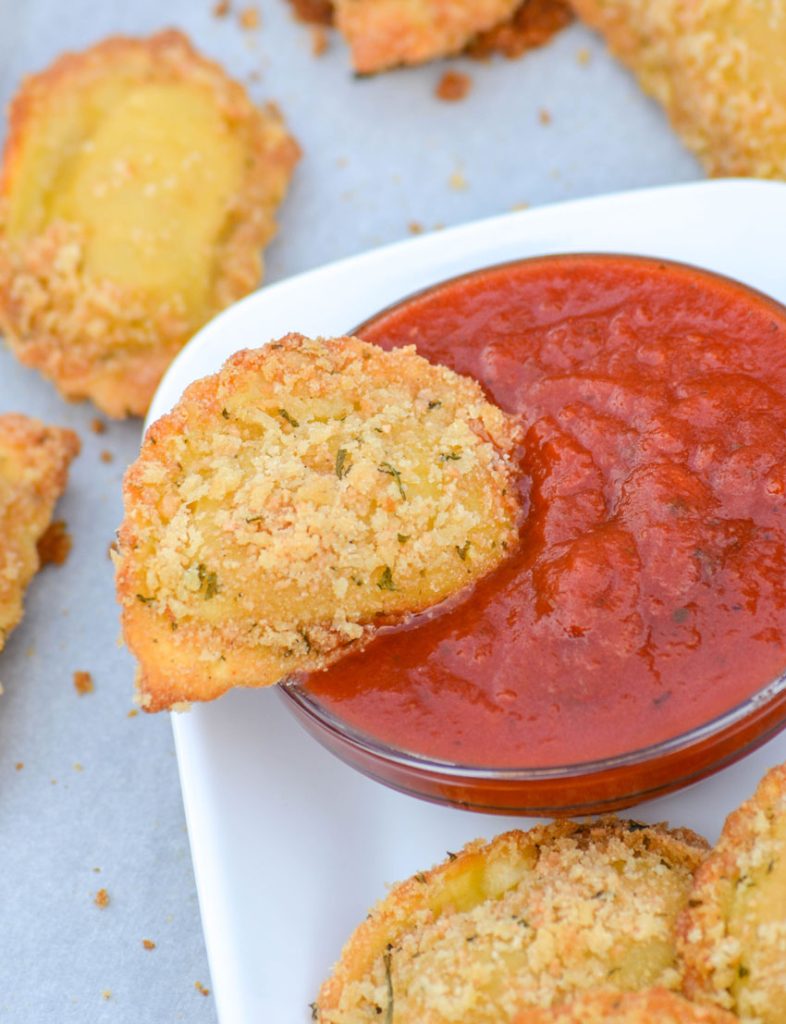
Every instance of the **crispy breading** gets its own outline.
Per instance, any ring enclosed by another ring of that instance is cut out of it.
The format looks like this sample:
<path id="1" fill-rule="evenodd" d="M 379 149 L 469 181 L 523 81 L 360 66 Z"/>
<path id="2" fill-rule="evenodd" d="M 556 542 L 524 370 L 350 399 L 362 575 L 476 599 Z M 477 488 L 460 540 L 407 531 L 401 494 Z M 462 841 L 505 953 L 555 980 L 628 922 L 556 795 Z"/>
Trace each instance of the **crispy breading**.
<path id="1" fill-rule="evenodd" d="M 80 445 L 77 435 L 71 430 L 47 426 L 39 421 L 21 414 L 0 414 L 0 651 L 4 647 L 8 634 L 22 619 L 24 591 L 41 564 L 37 544 L 49 526 L 56 503 L 66 486 L 69 464 L 79 451 Z"/>
<path id="2" fill-rule="evenodd" d="M 521 0 L 334 0 L 335 23 L 350 45 L 353 68 L 359 73 L 374 73 L 401 65 L 418 64 L 438 57 L 459 53 L 477 34 L 508 20 L 519 5 Z"/>
<path id="3" fill-rule="evenodd" d="M 513 1024 L 735 1024 L 736 1017 L 724 1010 L 711 1006 L 703 1006 L 690 1002 L 681 995 L 661 988 L 632 993 L 618 993 L 606 991 L 592 991 L 578 995 L 568 1003 L 549 1009 L 527 1009 L 515 1018 Z"/>
<path id="4" fill-rule="evenodd" d="M 786 4 L 781 0 L 608 0 L 572 0 L 579 17 L 603 34 L 613 52 L 635 71 L 643 88 L 663 104 L 678 132 L 711 174 L 786 178 L 786 63 L 782 57 L 786 43 Z"/>
<path id="5" fill-rule="evenodd" d="M 275 211 L 284 197 L 299 151 L 274 107 L 256 108 L 243 87 L 212 62 L 199 55 L 180 32 L 167 31 L 146 39 L 113 37 L 84 52 L 64 55 L 45 71 L 25 79 L 9 110 L 9 130 L 0 182 L 0 325 L 18 359 L 42 372 L 70 399 L 90 398 L 111 417 L 144 414 L 161 375 L 187 339 L 214 313 L 257 287 L 263 269 L 259 250 L 275 233 Z"/>
<path id="6" fill-rule="evenodd" d="M 688 905 L 680 920 L 678 948 L 685 964 L 685 992 L 693 999 L 712 1002 L 734 1011 L 747 1024 L 781 1024 L 786 1018 L 786 764 L 773 769 L 762 780 L 753 797 L 727 818 L 718 843 L 696 877 Z"/>
<path id="7" fill-rule="evenodd" d="M 154 424 L 125 480 L 126 517 L 119 535 L 118 583 L 126 641 L 141 663 L 142 705 L 153 711 L 184 701 L 212 699 L 232 686 L 267 686 L 296 671 L 318 669 L 367 641 L 376 628 L 445 600 L 500 562 L 517 537 L 518 501 L 509 458 L 517 433 L 514 421 L 485 400 L 477 383 L 418 357 L 412 347 L 388 352 L 354 338 L 315 341 L 293 334 L 262 349 L 237 353 L 218 374 L 191 385 L 173 411 Z"/>
<path id="8" fill-rule="evenodd" d="M 655 985 L 675 989 L 680 985 L 673 926 L 687 895 L 694 872 L 706 855 L 707 844 L 692 832 L 607 818 L 587 824 L 564 821 L 501 835 L 488 844 L 476 840 L 441 865 L 393 887 L 350 938 L 330 979 L 323 986 L 316 1004 L 320 1024 L 361 1024 L 366 1021 L 393 1020 L 398 1024 L 505 1024 L 526 1006 L 551 1006 L 577 991 L 605 986 L 619 990 L 634 990 Z"/>

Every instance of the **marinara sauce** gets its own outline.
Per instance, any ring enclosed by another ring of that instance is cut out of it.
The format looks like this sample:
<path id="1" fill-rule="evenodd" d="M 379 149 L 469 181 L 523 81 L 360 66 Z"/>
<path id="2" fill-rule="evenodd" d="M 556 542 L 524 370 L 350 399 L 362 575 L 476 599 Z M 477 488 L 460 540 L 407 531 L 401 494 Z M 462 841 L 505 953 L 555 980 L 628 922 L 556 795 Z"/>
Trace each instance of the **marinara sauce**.
<path id="1" fill-rule="evenodd" d="M 415 343 L 420 354 L 476 378 L 502 408 L 521 417 L 526 432 L 520 458 L 523 511 L 520 545 L 508 560 L 454 604 L 379 635 L 365 650 L 305 679 L 306 690 L 342 721 L 378 740 L 429 758 L 473 766 L 558 766 L 614 756 L 678 736 L 741 703 L 786 669 L 786 315 L 781 307 L 741 286 L 685 266 L 628 257 L 571 256 L 525 261 L 473 274 L 438 287 L 381 314 L 358 332 L 386 348 Z"/>

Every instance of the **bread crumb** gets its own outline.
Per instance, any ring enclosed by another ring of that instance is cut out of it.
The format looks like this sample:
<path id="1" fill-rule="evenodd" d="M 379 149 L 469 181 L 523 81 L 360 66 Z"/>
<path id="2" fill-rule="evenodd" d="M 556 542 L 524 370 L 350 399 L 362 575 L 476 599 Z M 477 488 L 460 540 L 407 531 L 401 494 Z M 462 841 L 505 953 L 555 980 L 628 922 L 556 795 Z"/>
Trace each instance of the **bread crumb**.
<path id="1" fill-rule="evenodd" d="M 127 716 L 128 718 L 132 718 L 137 717 L 139 713 L 138 709 L 135 708 L 128 711 Z"/>
<path id="2" fill-rule="evenodd" d="M 201 983 L 201 981 L 196 981 L 194 984 L 195 989 L 202 995 L 206 997 L 210 995 L 210 990 Z"/>
<path id="3" fill-rule="evenodd" d="M 550 112 L 546 109 L 542 108 L 539 112 L 538 116 L 540 124 L 545 126 L 552 123 L 552 116 Z"/>
<path id="4" fill-rule="evenodd" d="M 77 772 L 81 772 L 85 769 L 83 769 L 83 765 L 79 762 L 75 762 L 73 766 L 73 769 Z"/>
<path id="5" fill-rule="evenodd" d="M 322 25 L 316 25 L 311 27 L 311 52 L 314 57 L 322 56 L 328 49 L 329 40 L 327 32 Z"/>
<path id="6" fill-rule="evenodd" d="M 99 435 L 104 434 L 107 428 L 105 422 L 96 416 L 91 422 L 90 427 L 93 433 Z"/>
<path id="7" fill-rule="evenodd" d="M 15 770 L 17 771 L 21 771 L 24 767 L 24 762 L 19 761 L 15 765 Z"/>
<path id="8" fill-rule="evenodd" d="M 101 873 L 101 868 L 99 867 L 93 867 L 93 869 L 92 869 L 94 873 Z"/>
<path id="9" fill-rule="evenodd" d="M 530 204 L 525 202 L 519 202 L 512 205 L 511 210 L 514 211 L 519 211 L 526 210 L 530 208 Z"/>
<path id="10" fill-rule="evenodd" d="M 112 993 L 110 989 L 104 989 L 102 992 L 102 998 L 105 1000 L 110 1000 L 112 997 Z"/>
<path id="11" fill-rule="evenodd" d="M 81 696 L 90 693 L 94 691 L 94 683 L 90 672 L 80 670 L 73 673 L 73 685 L 77 692 Z"/>
<path id="12" fill-rule="evenodd" d="M 255 6 L 250 6 L 243 9 L 239 14 L 239 22 L 241 27 L 246 30 L 255 30 L 259 28 L 261 21 L 259 9 Z"/>
<path id="13" fill-rule="evenodd" d="M 147 950 L 154 950 L 156 947 L 156 943 L 152 940 L 147 938 L 142 940 L 143 947 Z"/>
<path id="14" fill-rule="evenodd" d="M 332 26 L 333 22 L 333 5 L 332 0 L 291 0 L 296 19 L 307 24 L 317 25 Z"/>
<path id="15" fill-rule="evenodd" d="M 411 221 L 408 225 L 408 230 L 411 234 L 416 235 L 422 234 L 424 232 L 424 228 L 422 224 L 417 221 Z"/>
<path id="16" fill-rule="evenodd" d="M 50 564 L 61 565 L 65 563 L 72 547 L 72 538 L 67 529 L 66 523 L 62 520 L 56 520 L 51 522 L 37 542 L 37 549 L 40 562 L 42 567 Z"/>
<path id="17" fill-rule="evenodd" d="M 95 905 L 101 909 L 105 909 L 109 905 L 110 899 L 107 890 L 104 888 L 100 888 L 96 893 L 94 899 Z"/>
<path id="18" fill-rule="evenodd" d="M 591 60 L 591 52 L 587 47 L 582 47 L 577 52 L 576 57 L 577 61 L 580 66 L 586 66 L 590 64 Z"/>
<path id="19" fill-rule="evenodd" d="M 472 80 L 470 76 L 464 73 L 450 70 L 444 73 L 437 84 L 435 91 L 437 98 L 447 102 L 455 102 L 463 100 L 471 90 Z"/>
<path id="20" fill-rule="evenodd" d="M 230 5 L 229 0 L 217 0 L 219 1 L 213 5 L 212 12 L 213 16 L 217 18 L 222 18 L 228 15 L 230 11 Z"/>
<path id="21" fill-rule="evenodd" d="M 101 450 L 100 457 L 101 461 L 107 464 L 113 462 L 114 458 L 113 454 L 108 450 Z"/>
<path id="22" fill-rule="evenodd" d="M 449 179 L 449 185 L 452 190 L 461 191 L 468 189 L 468 183 L 463 173 L 457 170 L 452 173 Z"/>

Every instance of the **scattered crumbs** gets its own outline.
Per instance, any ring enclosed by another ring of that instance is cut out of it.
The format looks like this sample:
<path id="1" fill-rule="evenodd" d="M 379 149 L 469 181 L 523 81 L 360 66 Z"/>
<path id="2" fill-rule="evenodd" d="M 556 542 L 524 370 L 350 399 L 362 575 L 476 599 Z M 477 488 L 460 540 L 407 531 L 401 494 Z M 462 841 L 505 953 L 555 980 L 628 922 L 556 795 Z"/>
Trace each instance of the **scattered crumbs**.
<path id="1" fill-rule="evenodd" d="M 470 76 L 464 73 L 450 70 L 444 72 L 436 86 L 435 93 L 436 97 L 447 102 L 455 102 L 463 100 L 471 90 L 472 80 Z"/>
<path id="2" fill-rule="evenodd" d="M 24 768 L 24 762 L 19 761 L 15 765 L 15 769 L 17 772 L 23 770 Z"/>
<path id="3" fill-rule="evenodd" d="M 261 73 L 257 70 L 252 70 L 247 77 L 249 83 L 258 83 L 261 79 Z"/>
<path id="4" fill-rule="evenodd" d="M 107 550 L 107 557 L 112 559 L 113 555 L 119 553 L 119 549 L 117 544 L 117 540 L 113 539 L 109 544 Z"/>
<path id="5" fill-rule="evenodd" d="M 259 9 L 255 6 L 248 6 L 239 13 L 238 19 L 241 27 L 246 30 L 255 30 L 259 28 L 261 22 Z"/>
<path id="6" fill-rule="evenodd" d="M 90 428 L 94 434 L 100 435 L 105 433 L 107 428 L 106 423 L 98 417 L 96 417 L 91 420 Z"/>
<path id="7" fill-rule="evenodd" d="M 196 981 L 194 984 L 195 989 L 202 995 L 206 997 L 210 995 L 210 990 L 201 983 L 201 981 Z"/>
<path id="8" fill-rule="evenodd" d="M 56 520 L 51 522 L 37 542 L 38 555 L 42 566 L 53 564 L 58 566 L 64 564 L 72 548 L 72 539 L 63 520 Z"/>
<path id="9" fill-rule="evenodd" d="M 548 125 L 552 123 L 552 116 L 550 112 L 545 108 L 541 108 L 538 114 L 538 118 L 541 125 Z"/>
<path id="10" fill-rule="evenodd" d="M 449 179 L 449 185 L 452 190 L 461 191 L 468 189 L 468 183 L 462 171 L 456 170 L 451 175 Z"/>
<path id="11" fill-rule="evenodd" d="M 83 765 L 79 762 L 75 762 L 73 766 L 74 771 L 78 772 L 82 772 L 84 770 Z"/>
<path id="12" fill-rule="evenodd" d="M 519 211 L 526 210 L 530 208 L 530 204 L 525 202 L 519 202 L 512 205 L 511 210 L 514 211 Z"/>
<path id="13" fill-rule="evenodd" d="M 102 992 L 102 998 L 107 1001 L 111 999 L 112 997 L 112 993 L 110 989 L 104 989 Z"/>
<path id="14" fill-rule="evenodd" d="M 311 52 L 314 57 L 320 57 L 328 50 L 329 40 L 328 34 L 324 27 L 320 25 L 315 25 L 311 27 Z"/>
<path id="15" fill-rule="evenodd" d="M 94 900 L 95 905 L 101 909 L 105 909 L 109 904 L 110 901 L 108 892 L 105 888 L 101 888 L 95 893 Z"/>
<path id="16" fill-rule="evenodd" d="M 95 873 L 101 873 L 101 868 L 99 867 L 93 867 L 92 871 Z"/>
<path id="17" fill-rule="evenodd" d="M 94 686 L 91 673 L 86 671 L 75 671 L 73 674 L 73 685 L 77 692 L 81 696 L 90 693 L 94 691 Z"/>
<path id="18" fill-rule="evenodd" d="M 578 50 L 576 55 L 577 63 L 581 66 L 586 66 L 590 64 L 591 60 L 591 53 L 589 49 L 585 47 L 583 47 Z"/>
<path id="19" fill-rule="evenodd" d="M 411 221 L 408 225 L 408 231 L 413 235 L 418 235 L 424 233 L 424 228 L 422 224 L 417 221 Z"/>
<path id="20" fill-rule="evenodd" d="M 114 458 L 113 453 L 106 449 L 101 451 L 100 458 L 103 463 L 109 463 L 113 462 Z"/>
<path id="21" fill-rule="evenodd" d="M 230 5 L 229 0 L 219 0 L 213 5 L 212 12 L 213 16 L 217 18 L 222 18 L 227 16 L 230 11 Z"/>
<path id="22" fill-rule="evenodd" d="M 127 714 L 128 719 L 129 718 L 134 718 L 138 716 L 139 712 L 140 711 L 136 708 L 132 708 L 134 709 L 129 710 Z"/>
<path id="23" fill-rule="evenodd" d="M 52 778 L 51 780 L 50 778 L 50 784 L 53 785 L 57 785 L 57 780 L 56 778 Z"/>
<path id="24" fill-rule="evenodd" d="M 142 940 L 142 946 L 148 951 L 156 949 L 156 943 L 152 940 L 146 938 Z"/>

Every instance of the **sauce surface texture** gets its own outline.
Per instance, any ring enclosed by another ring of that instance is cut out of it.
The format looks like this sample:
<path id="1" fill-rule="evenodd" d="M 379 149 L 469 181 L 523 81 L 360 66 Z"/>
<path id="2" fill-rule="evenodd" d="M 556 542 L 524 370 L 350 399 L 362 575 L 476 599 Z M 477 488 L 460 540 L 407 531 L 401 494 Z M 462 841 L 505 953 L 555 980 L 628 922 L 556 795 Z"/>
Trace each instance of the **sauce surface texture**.
<path id="1" fill-rule="evenodd" d="M 579 256 L 525 262 L 460 279 L 384 313 L 359 333 L 386 348 L 414 343 L 420 354 L 478 379 L 501 408 L 520 414 L 527 431 L 521 455 L 524 515 L 520 547 L 510 559 L 455 606 L 380 636 L 366 650 L 304 680 L 305 687 L 327 709 L 367 735 L 430 758 L 472 766 L 523 767 L 571 764 L 635 750 L 683 733 L 735 706 L 786 669 L 786 317 L 780 307 L 735 285 L 684 267 L 630 258 Z"/>

